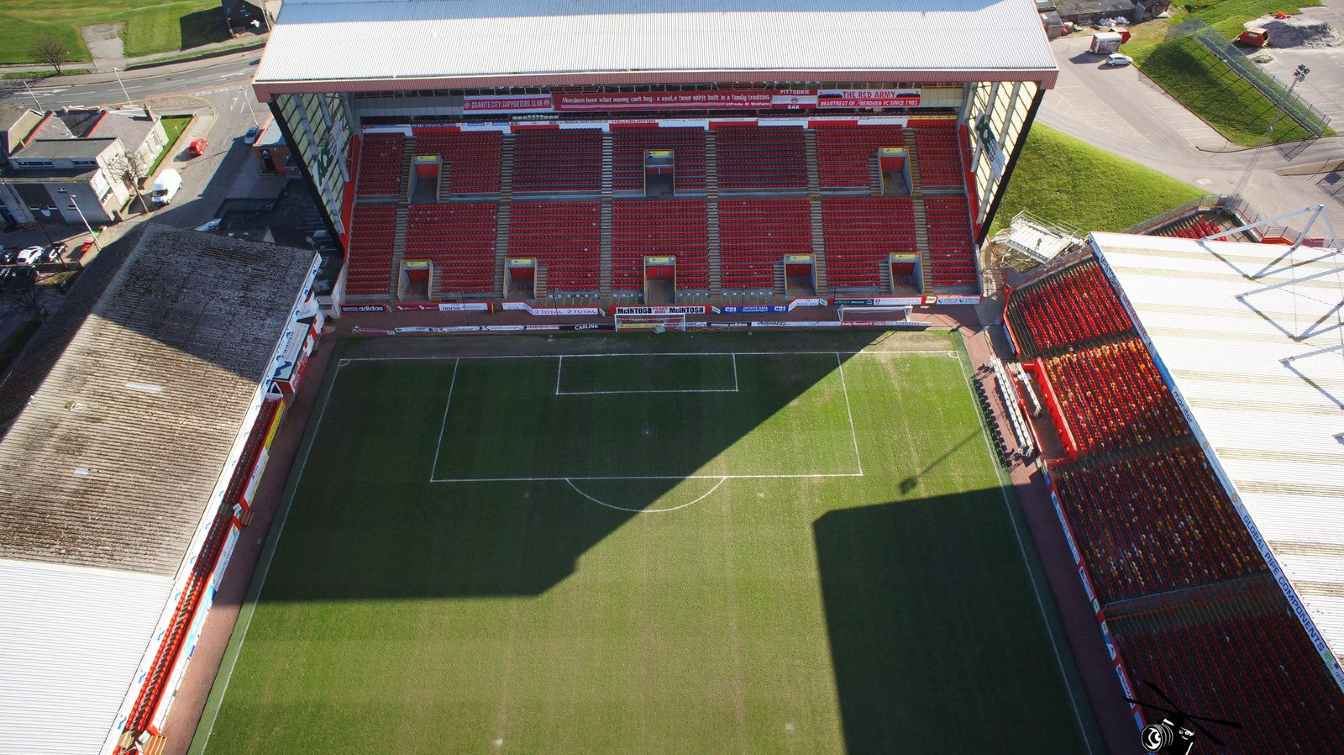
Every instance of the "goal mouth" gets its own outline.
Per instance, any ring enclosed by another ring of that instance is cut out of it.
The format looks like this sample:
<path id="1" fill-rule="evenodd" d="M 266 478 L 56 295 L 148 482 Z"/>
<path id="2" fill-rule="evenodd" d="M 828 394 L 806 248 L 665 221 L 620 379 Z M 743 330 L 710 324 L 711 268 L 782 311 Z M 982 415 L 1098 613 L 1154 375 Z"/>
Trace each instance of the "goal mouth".
<path id="1" fill-rule="evenodd" d="M 687 328 L 687 315 L 683 313 L 649 314 L 630 314 L 616 313 L 614 319 L 616 332 L 685 332 Z"/>

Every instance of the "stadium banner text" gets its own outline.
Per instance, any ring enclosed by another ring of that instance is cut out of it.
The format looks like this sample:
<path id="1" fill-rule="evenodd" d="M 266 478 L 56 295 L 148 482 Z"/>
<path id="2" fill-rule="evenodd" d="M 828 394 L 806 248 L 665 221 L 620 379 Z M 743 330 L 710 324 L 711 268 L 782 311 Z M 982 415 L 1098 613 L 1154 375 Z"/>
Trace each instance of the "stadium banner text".
<path id="1" fill-rule="evenodd" d="M 613 315 L 645 315 L 710 314 L 711 310 L 710 305 L 674 305 L 672 306 L 612 306 L 608 308 L 608 312 Z"/>
<path id="2" fill-rule="evenodd" d="M 714 110 L 812 110 L 910 108 L 920 107 L 922 99 L 920 89 L 797 89 L 747 90 L 639 92 L 609 92 L 551 93 L 516 95 L 470 95 L 462 98 L 461 112 L 465 114 L 528 114 L 564 112 Z"/>

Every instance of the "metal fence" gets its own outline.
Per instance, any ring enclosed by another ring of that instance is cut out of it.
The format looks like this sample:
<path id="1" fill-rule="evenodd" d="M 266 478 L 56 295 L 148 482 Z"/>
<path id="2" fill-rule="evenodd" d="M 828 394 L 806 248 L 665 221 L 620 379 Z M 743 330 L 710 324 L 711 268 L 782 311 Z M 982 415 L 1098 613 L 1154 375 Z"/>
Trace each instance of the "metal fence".
<path id="1" fill-rule="evenodd" d="M 1174 26 L 1167 38 L 1191 37 L 1227 67 L 1232 73 L 1262 94 L 1285 115 L 1315 137 L 1322 136 L 1329 126 L 1331 119 L 1292 91 L 1291 85 L 1280 80 L 1251 61 L 1246 53 L 1205 22 L 1196 19 Z"/>

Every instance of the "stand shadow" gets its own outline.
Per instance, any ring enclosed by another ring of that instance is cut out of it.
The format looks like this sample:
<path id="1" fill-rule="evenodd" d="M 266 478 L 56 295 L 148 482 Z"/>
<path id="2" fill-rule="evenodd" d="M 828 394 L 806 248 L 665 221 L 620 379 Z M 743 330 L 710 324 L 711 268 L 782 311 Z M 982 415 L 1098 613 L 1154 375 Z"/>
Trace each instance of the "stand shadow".
<path id="1" fill-rule="evenodd" d="M 716 466 L 714 460 L 823 380 L 839 391 L 835 350 L 854 351 L 869 345 L 879 334 L 789 334 L 785 336 L 580 336 L 557 339 L 481 336 L 439 343 L 474 354 L 691 352 L 708 337 L 707 351 L 805 351 L 824 348 L 825 354 L 751 358 L 780 360 L 768 370 L 739 360 L 743 393 L 671 394 L 623 406 L 619 423 L 608 417 L 619 397 L 566 396 L 564 409 L 538 418 L 558 381 L 553 359 L 490 360 L 488 377 L 465 366 L 455 375 L 453 359 L 353 363 L 342 368 L 329 396 L 314 447 L 294 496 L 286 531 L 261 599 L 265 602 L 516 596 L 539 595 L 571 575 L 582 555 L 647 507 L 683 504 L 711 491 L 720 474 L 850 472 L 856 465 L 843 403 L 836 426 L 797 427 L 796 444 L 815 444 L 816 454 L 794 454 L 806 468 L 783 469 L 777 461 L 736 450 L 732 470 Z M 587 458 L 585 475 L 615 475 L 633 469 L 667 476 L 658 479 L 564 481 L 568 460 Z M 551 479 L 486 482 L 430 483 L 431 471 L 436 478 L 534 476 Z M 442 442 L 438 441 L 450 392 L 452 411 Z M 594 443 L 601 458 L 574 444 Z M 610 509 L 592 498 L 617 503 L 626 510 Z M 546 365 L 510 380 L 527 365 Z"/>
<path id="2" fill-rule="evenodd" d="M 905 752 L 1057 753 L 1085 751 L 1052 645 L 1010 525 L 985 509 L 1004 507 L 999 489 L 984 490 L 831 511 L 813 523 L 827 627 L 847 751 L 854 753 Z"/>

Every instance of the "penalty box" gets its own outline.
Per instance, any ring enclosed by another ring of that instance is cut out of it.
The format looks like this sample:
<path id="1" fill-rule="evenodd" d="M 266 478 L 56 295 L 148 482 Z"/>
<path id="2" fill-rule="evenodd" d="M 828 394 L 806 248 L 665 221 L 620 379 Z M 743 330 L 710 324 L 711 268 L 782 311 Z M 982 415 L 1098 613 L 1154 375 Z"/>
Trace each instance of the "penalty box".
<path id="1" fill-rule="evenodd" d="M 444 361 L 445 378 L 450 382 L 431 477 L 432 482 L 690 478 L 863 476 L 849 390 L 844 377 L 844 355 L 828 353 L 712 353 L 463 358 Z"/>

